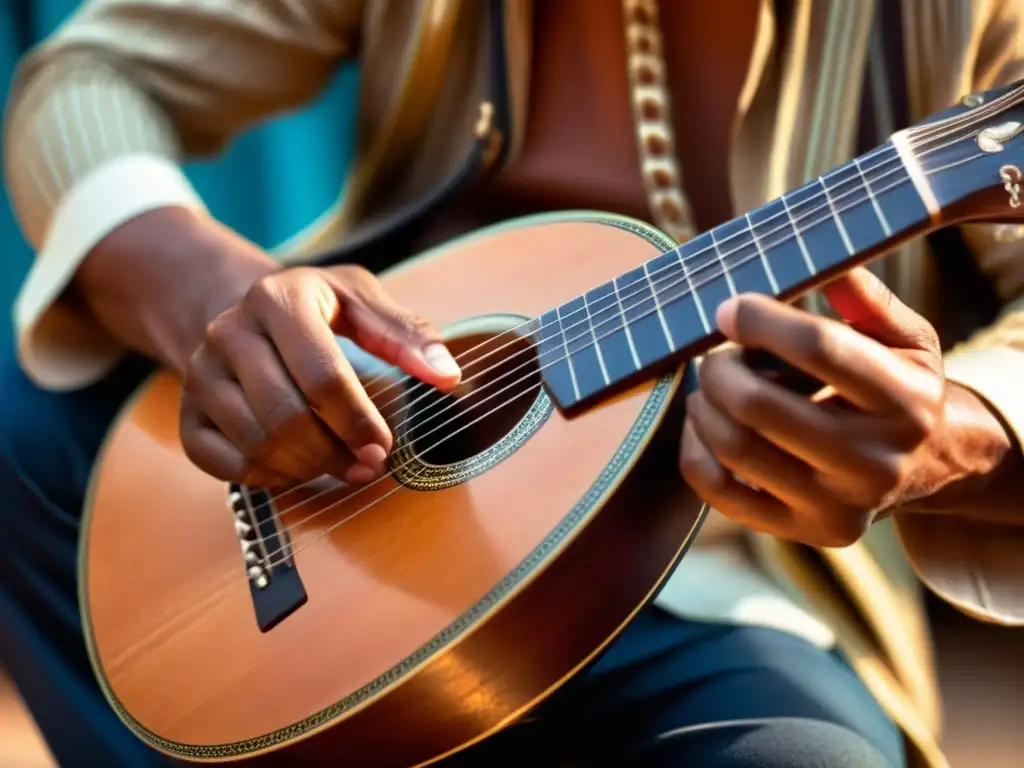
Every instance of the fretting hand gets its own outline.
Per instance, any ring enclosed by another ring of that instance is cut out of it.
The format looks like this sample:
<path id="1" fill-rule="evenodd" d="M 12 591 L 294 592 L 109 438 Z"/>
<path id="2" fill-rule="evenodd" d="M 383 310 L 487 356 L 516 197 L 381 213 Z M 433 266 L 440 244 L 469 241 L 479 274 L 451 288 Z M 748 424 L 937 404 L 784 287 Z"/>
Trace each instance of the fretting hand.
<path id="1" fill-rule="evenodd" d="M 297 268 L 272 273 L 256 282 L 241 302 L 221 313 L 207 328 L 205 339 L 191 358 L 184 377 L 181 416 L 181 437 L 186 453 L 197 466 L 216 477 L 256 485 L 282 485 L 330 474 L 351 482 L 367 482 L 382 471 L 392 440 L 391 432 L 337 344 L 336 335 L 348 337 L 367 352 L 444 391 L 459 383 L 459 370 L 432 327 L 392 301 L 375 278 L 364 269 L 346 266 L 325 269 Z"/>
<path id="2" fill-rule="evenodd" d="M 993 468 L 969 446 L 970 435 L 951 425 L 950 412 L 969 400 L 990 429 L 995 418 L 966 390 L 946 382 L 937 334 L 930 324 L 899 301 L 870 272 L 859 268 L 824 288 L 825 297 L 846 323 L 814 315 L 754 293 L 736 298 L 722 306 L 717 317 L 720 330 L 734 344 L 706 356 L 700 370 L 700 389 L 689 397 L 680 455 L 681 474 L 708 504 L 730 518 L 759 531 L 818 546 L 844 546 L 858 540 L 879 513 L 932 494 L 970 475 L 981 475 Z M 754 372 L 744 360 L 743 348 L 768 352 L 827 385 L 820 396 L 807 398 Z"/>

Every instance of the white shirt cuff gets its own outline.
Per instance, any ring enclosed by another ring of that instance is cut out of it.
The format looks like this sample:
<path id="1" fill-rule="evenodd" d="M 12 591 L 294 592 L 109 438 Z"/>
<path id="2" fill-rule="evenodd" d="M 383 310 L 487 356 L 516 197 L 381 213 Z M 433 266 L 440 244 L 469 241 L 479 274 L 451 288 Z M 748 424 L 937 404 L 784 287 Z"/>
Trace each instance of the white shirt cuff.
<path id="1" fill-rule="evenodd" d="M 59 298 L 73 277 L 80 263 L 103 238 L 125 223 L 149 211 L 168 206 L 204 207 L 201 199 L 178 166 L 168 158 L 150 154 L 134 154 L 120 157 L 96 168 L 73 187 L 58 207 L 36 260 L 15 302 L 14 317 L 20 361 L 27 375 L 43 388 L 61 390 L 78 388 L 102 378 L 116 363 L 122 354 L 120 345 L 87 317 L 60 303 Z"/>
<path id="2" fill-rule="evenodd" d="M 947 357 L 944 362 L 946 378 L 971 390 L 980 397 L 999 414 L 1014 434 L 1019 444 L 1024 448 L 1024 398 L 1021 393 L 1024 382 L 1024 351 L 1004 346 L 969 348 Z"/>

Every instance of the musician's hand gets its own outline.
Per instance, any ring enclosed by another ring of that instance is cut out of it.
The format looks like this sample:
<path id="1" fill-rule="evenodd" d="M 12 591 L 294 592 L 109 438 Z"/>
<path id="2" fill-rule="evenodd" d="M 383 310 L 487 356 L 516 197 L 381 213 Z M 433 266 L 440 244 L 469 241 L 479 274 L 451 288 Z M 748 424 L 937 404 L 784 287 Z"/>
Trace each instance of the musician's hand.
<path id="1" fill-rule="evenodd" d="M 689 397 L 680 457 L 681 470 L 686 481 L 710 505 L 732 519 L 760 531 L 819 546 L 844 546 L 858 540 L 879 513 L 933 493 L 971 472 L 985 472 L 984 461 L 964 447 L 965 435 L 950 426 L 950 409 L 961 408 L 966 397 L 984 411 L 971 393 L 945 381 L 937 334 L 928 322 L 898 301 L 884 285 L 863 268 L 830 284 L 823 292 L 845 323 L 813 315 L 760 295 L 743 295 L 722 306 L 716 319 L 723 334 L 734 344 L 706 356 L 700 371 L 701 389 Z M 743 348 L 764 350 L 827 385 L 819 396 L 807 398 L 754 372 L 745 362 Z"/>
<path id="2" fill-rule="evenodd" d="M 457 385 L 461 373 L 431 325 L 394 303 L 368 271 L 347 265 L 328 269 L 298 268 L 275 272 L 257 281 L 240 302 L 223 312 L 207 326 L 205 339 L 192 356 L 185 372 L 182 401 L 181 436 L 186 453 L 197 466 L 218 478 L 256 485 L 281 485 L 329 474 L 357 483 L 369 481 L 382 470 L 392 439 L 390 430 L 338 346 L 336 335 L 348 337 L 368 352 L 443 390 Z"/>

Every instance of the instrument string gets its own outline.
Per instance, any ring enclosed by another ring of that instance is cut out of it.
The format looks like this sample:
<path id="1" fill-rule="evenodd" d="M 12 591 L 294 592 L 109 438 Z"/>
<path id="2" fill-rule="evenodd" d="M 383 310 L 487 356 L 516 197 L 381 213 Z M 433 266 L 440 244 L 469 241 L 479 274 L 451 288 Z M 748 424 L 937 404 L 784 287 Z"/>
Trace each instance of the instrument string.
<path id="1" fill-rule="evenodd" d="M 608 322 L 620 320 L 624 324 L 635 322 L 645 316 L 644 313 L 629 320 L 629 312 L 649 301 L 667 303 L 683 298 L 686 294 L 665 298 L 658 293 L 682 282 L 690 282 L 701 273 L 718 266 L 725 267 L 721 272 L 716 272 L 708 279 L 715 279 L 730 268 L 735 268 L 760 255 L 757 251 L 758 242 L 762 248 L 770 249 L 789 241 L 819 224 L 834 218 L 830 213 L 806 224 L 813 214 L 828 209 L 830 203 L 826 202 L 793 218 L 792 224 L 785 223 L 759 236 L 757 242 L 751 239 L 728 251 L 722 252 L 715 247 L 705 248 L 686 259 L 680 259 L 665 267 L 651 271 L 651 275 L 671 270 L 673 274 L 652 283 L 643 279 L 628 283 L 625 287 L 644 282 L 644 289 L 623 295 L 624 291 L 620 291 L 620 301 L 644 294 L 636 303 L 617 308 L 619 301 L 613 296 L 607 307 L 594 311 L 595 302 L 590 305 L 590 313 L 580 321 L 568 324 L 560 335 L 565 338 L 566 345 L 591 333 L 591 328 L 595 329 Z M 535 344 L 522 336 L 517 337 L 498 346 L 471 362 L 472 366 L 519 341 L 527 340 L 528 346 L 505 357 L 498 363 L 477 371 L 463 380 L 462 384 L 467 384 L 487 374 L 497 367 L 533 350 Z M 446 404 L 443 400 L 427 405 L 417 416 L 420 425 L 457 406 L 461 398 L 454 398 Z M 280 500 L 289 494 L 311 485 L 320 479 L 314 478 L 281 491 L 253 507 L 257 509 Z M 865 185 L 868 194 L 860 197 L 839 209 L 838 213 L 869 201 L 871 194 L 877 195 L 908 182 L 903 180 L 898 184 L 889 186 L 874 191 Z M 410 409 L 435 392 L 432 388 L 384 416 L 392 418 Z M 684 268 L 680 278 L 680 262 L 685 263 L 704 253 L 712 254 L 710 259 L 692 270 Z M 462 396 L 464 398 L 483 389 L 528 364 L 527 360 L 510 371 Z M 754 249 L 751 258 L 730 262 L 728 258 L 746 249 Z M 419 387 L 413 386 L 405 392 L 377 407 L 381 409 L 408 395 Z M 869 180 L 875 183 L 901 170 L 902 164 Z M 832 197 L 836 204 L 860 190 L 856 188 Z M 408 416 L 393 427 L 395 431 L 404 427 L 413 428 L 410 423 L 414 417 Z M 478 348 L 494 342 L 503 335 L 516 329 L 509 329 L 475 346 Z M 282 516 L 308 503 L 308 499 L 300 503 L 279 511 L 277 516 Z M 928 154 L 945 148 L 956 142 L 948 142 L 921 154 Z M 583 332 L 573 337 L 567 337 L 570 330 L 583 327 Z M 824 198 L 824 193 L 809 198 L 798 205 Z M 774 240 L 765 239 L 783 230 L 787 234 Z M 745 232 L 741 231 L 720 240 L 719 245 Z M 692 285 L 693 291 L 708 281 Z M 886 161 L 871 168 L 877 168 L 890 162 Z M 529 326 L 531 320 L 516 327 Z M 555 320 L 540 327 L 555 325 Z M 441 408 L 433 413 L 428 413 L 437 406 Z M 581 309 L 568 314 L 583 313 Z M 769 218 L 776 218 L 786 214 L 778 214 Z M 325 490 L 313 498 L 329 492 Z M 419 386 L 427 387 L 421 381 Z M 865 174 L 871 169 L 864 168 Z"/>
<path id="2" fill-rule="evenodd" d="M 1015 100 L 1024 90 L 1023 88 L 1002 96 L 977 109 L 946 120 L 909 128 L 910 145 L 913 150 L 923 146 L 932 138 L 943 138 L 950 135 L 961 126 L 969 124 L 977 124 L 981 119 L 1002 109 L 1003 105 Z M 900 159 L 892 144 L 884 144 L 857 158 L 862 163 L 880 154 L 890 154 L 894 155 L 879 163 L 858 169 L 854 165 L 854 172 L 848 177 L 837 183 L 834 189 L 843 184 L 863 178 L 865 185 L 872 180 L 867 178 L 868 173 Z M 407 381 L 412 376 L 404 375 L 399 380 L 394 381 L 378 394 L 385 392 Z M 489 342 L 489 340 L 466 350 L 456 357 L 457 361 L 475 351 Z M 368 387 L 381 383 L 384 379 L 389 378 L 388 374 L 383 374 L 366 382 Z M 525 326 L 531 324 L 531 320 L 503 332 L 496 337 L 521 330 Z M 761 225 L 786 214 L 784 212 L 766 218 Z M 744 233 L 740 231 L 723 239 L 721 242 L 725 242 Z M 797 205 L 804 205 L 815 200 L 819 195 L 815 195 Z M 638 280 L 626 284 L 625 288 L 645 281 Z M 692 254 L 689 258 L 697 256 L 711 248 Z M 848 164 L 836 170 L 849 171 Z M 833 171 L 826 174 L 821 178 L 827 178 Z M 385 407 L 392 401 L 377 407 Z M 944 148 L 947 144 L 932 150 Z M 419 382 L 418 386 L 427 386 Z M 571 315 L 582 310 L 575 310 Z"/>
<path id="3" fill-rule="evenodd" d="M 206 606 L 212 606 L 226 590 L 236 585 L 238 576 L 237 570 L 233 567 L 222 572 L 220 577 L 214 577 L 202 600 L 195 603 L 188 609 L 176 612 L 173 617 L 164 621 L 161 626 L 185 622 L 194 611 L 205 610 Z M 299 548 L 287 553 L 286 557 L 273 561 L 274 557 L 281 554 L 288 547 L 282 547 L 269 553 L 269 559 L 272 565 L 291 559 L 300 551 L 305 549 L 328 535 L 342 525 L 371 508 L 404 486 L 398 485 L 384 495 L 358 509 L 321 531 L 313 534 L 313 539 L 303 542 Z M 291 531 L 306 524 L 316 518 L 349 501 L 364 491 L 393 474 L 395 469 L 387 474 L 313 513 L 285 529 Z M 428 448 L 425 452 L 433 450 L 444 442 L 511 402 L 536 390 L 543 385 L 539 384 L 524 390 L 508 401 L 499 405 L 467 424 L 443 437 Z M 979 153 L 947 166 L 926 171 L 926 175 L 937 173 L 956 165 L 976 159 L 982 155 Z M 339 489 L 343 484 L 337 484 L 332 488 L 311 497 L 287 511 L 291 511 L 305 506 L 319 496 Z M 876 195 L 900 185 L 908 183 L 905 179 L 875 191 Z M 293 491 L 299 490 L 298 486 L 282 492 L 277 498 L 282 497 Z M 553 360 L 549 364 L 557 364 L 561 360 Z M 595 339 L 595 343 L 607 335 L 603 334 L 600 338 Z M 435 429 L 442 428 L 443 424 Z M 462 415 L 469 412 L 465 410 Z"/>
<path id="4" fill-rule="evenodd" d="M 534 376 L 538 376 L 544 369 L 561 362 L 587 348 L 595 346 L 599 341 L 622 329 L 619 325 L 609 331 L 598 336 L 592 341 L 567 354 L 541 365 L 537 369 L 513 381 L 428 431 L 417 439 L 422 440 L 440 430 L 511 388 Z M 285 527 L 284 532 L 289 533 L 334 508 L 346 502 L 405 468 L 415 460 L 410 459 L 370 482 L 360 487 L 353 492 L 292 524 Z M 421 454 L 429 453 L 447 440 L 530 392 L 534 391 L 543 386 L 542 381 L 523 390 L 459 428 L 449 433 L 421 452 Z M 311 544 L 328 534 L 342 523 L 354 516 L 353 514 L 313 535 L 312 540 L 300 544 L 286 556 L 293 557 Z M 930 171 L 930 175 L 973 160 L 984 154 L 978 153 Z M 274 557 L 289 548 L 280 547 L 270 552 L 270 567 L 281 563 L 285 559 L 273 560 Z M 354 514 L 358 514 L 382 500 L 403 486 L 399 485 Z M 514 372 L 514 368 L 488 384 L 496 383 Z M 304 506 L 317 497 L 315 496 L 293 507 L 289 511 Z M 685 296 L 692 291 L 688 287 L 671 300 Z M 466 395 L 465 399 L 482 391 L 484 386 Z M 337 490 L 338 486 L 316 495 L 318 496 Z M 910 182 L 900 181 L 893 183 L 892 187 Z M 650 315 L 658 310 L 649 310 L 645 315 Z M 759 256 L 752 256 L 744 261 L 751 260 Z M 712 275 L 707 280 L 713 279 L 719 275 Z"/>
<path id="5" fill-rule="evenodd" d="M 189 622 L 191 615 L 197 611 L 204 611 L 208 608 L 213 610 L 221 595 L 228 589 L 237 586 L 237 579 L 238 575 L 234 568 L 233 568 L 222 573 L 220 578 L 213 578 L 210 588 L 206 590 L 202 598 L 184 609 L 175 611 L 169 619 L 165 619 L 160 626 L 167 627 L 185 622 Z M 963 121 L 964 115 L 953 120 L 949 120 L 936 123 L 921 127 L 920 134 L 922 135 L 929 134 L 942 135 L 944 130 L 952 125 Z M 317 538 L 325 536 L 342 524 L 347 522 L 367 509 L 373 506 L 371 503 L 364 508 L 357 510 L 343 519 L 327 530 L 320 533 Z M 991 111 L 984 114 L 989 114 L 997 111 L 997 102 L 1004 102 L 1010 97 L 1019 95 L 1020 89 L 1019 90 L 991 102 L 986 106 L 991 107 Z M 969 118 L 975 118 L 980 119 L 980 115 L 985 110 L 985 106 L 973 110 L 966 116 Z M 383 378 L 388 377 L 388 373 L 371 381 L 370 383 L 378 383 Z M 357 494 L 352 494 L 347 498 L 336 502 L 335 505 L 343 503 Z M 913 139 L 915 135 L 915 129 L 911 129 L 911 138 Z M 402 383 L 402 381 L 392 383 L 392 386 L 396 386 Z M 315 542 L 310 542 L 303 545 L 302 549 Z M 297 486 L 284 493 L 288 493 L 294 490 L 298 490 Z M 474 349 L 466 350 L 465 354 L 471 353 Z M 431 450 L 441 442 L 439 441 L 429 450 Z M 511 332 L 517 330 L 515 328 L 505 332 Z M 452 434 L 442 439 L 447 439 L 456 433 Z M 493 341 L 493 339 L 489 339 L 485 344 Z M 972 160 L 980 155 L 973 155 Z M 526 392 L 521 392 L 520 396 L 528 393 Z M 868 155 L 861 159 L 868 157 L 876 152 Z M 404 486 L 399 485 L 395 490 Z M 327 512 L 326 508 L 320 512 Z M 412 377 L 406 376 L 405 380 Z M 530 322 L 521 325 L 526 326 Z M 306 519 L 312 519 L 312 515 Z M 377 500 L 382 501 L 383 497 Z M 357 493 L 363 489 L 361 487 Z M 307 502 L 311 500 L 307 498 Z M 176 629 L 172 631 L 180 631 Z"/>

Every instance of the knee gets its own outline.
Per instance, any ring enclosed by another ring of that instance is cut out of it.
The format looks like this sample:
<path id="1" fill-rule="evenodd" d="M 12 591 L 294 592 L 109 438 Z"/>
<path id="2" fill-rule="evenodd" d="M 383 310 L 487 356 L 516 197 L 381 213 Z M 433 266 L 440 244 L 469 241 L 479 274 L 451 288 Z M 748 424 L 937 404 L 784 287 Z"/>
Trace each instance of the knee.
<path id="1" fill-rule="evenodd" d="M 124 395 L 131 391 L 131 385 L 115 387 L 105 382 L 86 389 L 69 392 L 54 392 L 40 389 L 25 376 L 10 346 L 0 351 L 0 451 L 0 471 L 6 484 L 51 504 L 67 509 L 80 505 L 92 464 L 108 425 Z"/>
<path id="2" fill-rule="evenodd" d="M 66 477 L 67 458 L 61 426 L 62 410 L 61 395 L 39 390 L 24 375 L 10 351 L 5 350 L 0 356 L 0 390 L 5 394 L 0 400 L 0 469 L 7 485 L 45 489 L 67 485 L 59 479 Z"/>
<path id="3" fill-rule="evenodd" d="M 813 768 L 820 766 L 855 766 L 859 768 L 903 768 L 903 755 L 886 755 L 881 746 L 876 746 L 863 736 L 847 728 L 830 722 L 799 718 L 779 718 L 765 720 L 716 724 L 680 729 L 664 735 L 637 757 L 636 764 L 652 768 L 678 768 L 694 765 L 710 768 Z"/>

